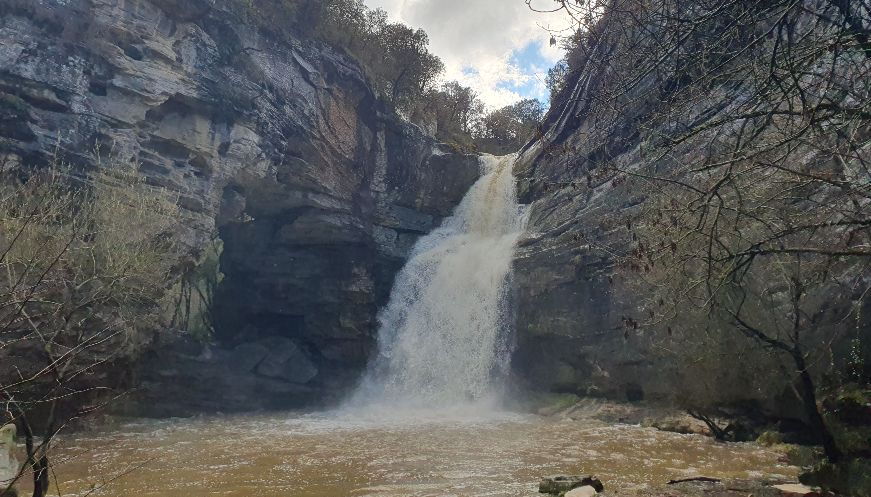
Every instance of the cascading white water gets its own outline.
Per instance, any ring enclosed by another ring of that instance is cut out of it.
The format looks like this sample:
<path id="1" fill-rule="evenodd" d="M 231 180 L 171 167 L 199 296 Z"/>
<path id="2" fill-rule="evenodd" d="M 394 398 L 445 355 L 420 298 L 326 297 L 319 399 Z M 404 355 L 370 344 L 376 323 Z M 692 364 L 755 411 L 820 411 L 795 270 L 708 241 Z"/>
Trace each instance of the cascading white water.
<path id="1" fill-rule="evenodd" d="M 522 211 L 517 202 L 512 168 L 515 156 L 486 156 L 481 159 L 483 176 L 472 186 L 455 211 L 438 229 L 420 239 L 414 247 L 405 266 L 397 276 L 388 304 L 379 315 L 379 350 L 356 396 L 356 401 L 425 406 L 451 406 L 485 398 L 492 393 L 494 378 L 507 367 L 509 355 L 509 315 L 508 302 L 513 251 L 524 224 Z"/>

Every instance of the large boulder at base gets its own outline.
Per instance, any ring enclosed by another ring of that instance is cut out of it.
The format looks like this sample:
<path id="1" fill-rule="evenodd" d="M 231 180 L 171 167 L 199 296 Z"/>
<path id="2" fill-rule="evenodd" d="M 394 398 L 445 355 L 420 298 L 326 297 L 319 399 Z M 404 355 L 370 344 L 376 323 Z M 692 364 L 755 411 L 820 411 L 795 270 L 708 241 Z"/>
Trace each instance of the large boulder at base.
<path id="1" fill-rule="evenodd" d="M 304 384 L 316 377 L 319 371 L 295 343 L 287 339 L 277 337 L 273 337 L 265 341 L 265 345 L 269 346 L 268 353 L 256 369 L 256 373 L 260 375 L 284 380 L 295 383 Z"/>
<path id="2" fill-rule="evenodd" d="M 265 377 L 274 378 L 294 383 L 303 384 L 307 383 L 316 377 L 318 373 L 318 369 L 300 348 L 297 344 L 289 339 L 281 337 L 269 337 L 264 339 L 239 345 L 232 350 L 231 362 L 227 366 L 237 371 L 254 373 Z"/>
<path id="3" fill-rule="evenodd" d="M 539 485 L 539 492 L 549 494 L 558 495 L 580 487 L 589 486 L 593 488 L 596 492 L 602 492 L 604 488 L 600 480 L 594 476 L 571 476 L 562 475 L 542 478 Z"/>

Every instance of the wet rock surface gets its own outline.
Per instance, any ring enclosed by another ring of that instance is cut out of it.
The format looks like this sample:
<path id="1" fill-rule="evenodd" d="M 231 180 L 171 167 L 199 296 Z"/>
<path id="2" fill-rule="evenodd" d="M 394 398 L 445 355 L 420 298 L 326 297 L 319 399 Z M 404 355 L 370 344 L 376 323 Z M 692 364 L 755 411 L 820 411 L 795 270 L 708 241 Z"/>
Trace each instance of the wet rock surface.
<path id="1" fill-rule="evenodd" d="M 750 60 L 717 68 L 733 77 L 736 84 L 712 85 L 689 96 L 675 97 L 666 80 L 683 77 L 666 69 L 660 76 L 647 73 L 636 78 L 631 66 L 647 63 L 635 43 L 645 44 L 650 26 L 625 26 L 617 19 L 627 14 L 620 9 L 605 8 L 588 46 L 578 42 L 563 89 L 555 93 L 540 134 L 527 145 L 515 169 L 521 202 L 531 205 L 527 234 L 519 243 L 515 261 L 516 347 L 512 368 L 531 388 L 623 400 L 680 398 L 687 393 L 677 379 L 681 373 L 662 349 L 680 350 L 686 345 L 675 342 L 659 347 L 672 336 L 672 328 L 650 323 L 658 308 L 684 304 L 679 298 L 663 297 L 649 285 L 647 274 L 656 274 L 656 262 L 635 264 L 634 254 L 666 249 L 670 245 L 668 237 L 638 237 L 640 224 L 650 226 L 648 213 L 664 198 L 664 181 L 688 163 L 715 163 L 723 158 L 716 149 L 730 150 L 742 140 L 728 131 L 714 140 L 695 132 L 730 122 L 731 104 L 754 98 L 756 88 L 739 82 L 754 81 Z M 753 374 L 751 380 L 776 392 L 766 393 L 749 388 L 731 392 L 711 387 L 707 404 L 733 405 L 782 417 L 797 417 L 801 406 L 787 404 L 795 396 L 777 375 Z M 826 155 L 802 144 L 793 166 L 812 169 L 825 161 Z M 694 327 L 678 306 L 670 323 L 676 332 Z M 749 370 L 754 360 L 736 356 L 733 371 Z M 831 291 L 833 307 L 854 298 Z M 846 329 L 832 323 L 838 318 L 826 316 L 818 318 L 845 334 Z M 661 146 L 677 135 L 682 136 L 679 146 Z M 801 219 L 800 210 L 789 214 Z"/>
<path id="2" fill-rule="evenodd" d="M 779 491 L 785 497 L 821 497 L 823 494 L 819 488 L 811 487 L 798 483 L 793 483 L 791 484 L 787 484 L 773 485 L 773 488 Z"/>
<path id="3" fill-rule="evenodd" d="M 753 495 L 755 497 L 781 497 L 783 493 L 774 486 L 784 484 L 784 481 L 763 479 L 758 480 L 744 479 L 737 479 L 717 481 L 706 481 L 702 480 L 688 481 L 660 486 L 655 486 L 633 492 L 628 492 L 624 494 L 639 497 L 733 497 Z"/>
<path id="4" fill-rule="evenodd" d="M 8 424 L 0 427 L 0 497 L 14 497 L 16 494 L 15 488 L 11 488 L 8 492 L 4 493 L 5 488 L 10 486 L 18 475 L 20 464 L 16 457 L 16 438 L 17 429 L 14 424 Z"/>
<path id="5" fill-rule="evenodd" d="M 539 493 L 543 493 L 557 495 L 563 494 L 574 489 L 585 487 L 590 487 L 596 492 L 602 492 L 604 488 L 600 480 L 594 476 L 575 476 L 559 475 L 557 476 L 547 477 L 543 478 L 539 484 Z"/>
<path id="6" fill-rule="evenodd" d="M 758 497 L 819 497 L 832 494 L 824 492 L 817 488 L 779 479 L 762 478 L 754 479 L 723 479 L 704 477 L 689 477 L 665 483 L 646 486 L 631 490 L 622 490 L 618 493 L 605 490 L 603 485 L 596 477 L 586 476 L 570 476 L 562 475 L 543 478 L 539 485 L 539 493 L 544 494 L 557 495 L 561 497 L 590 497 L 601 493 L 602 496 L 663 497 L 744 497 L 751 495 Z"/>
<path id="7" fill-rule="evenodd" d="M 120 403 L 113 407 L 122 414 L 139 417 L 186 417 L 208 412 L 264 411 L 290 408 L 295 406 L 316 404 L 322 401 L 321 389 L 299 382 L 309 377 L 312 371 L 293 366 L 289 372 L 283 370 L 276 357 L 272 356 L 273 366 L 260 369 L 270 357 L 270 350 L 261 343 L 246 344 L 234 350 L 218 347 L 206 347 L 190 338 L 187 334 L 164 333 L 157 344 L 142 359 L 141 373 L 135 381 L 138 389 L 132 392 L 133 401 Z"/>

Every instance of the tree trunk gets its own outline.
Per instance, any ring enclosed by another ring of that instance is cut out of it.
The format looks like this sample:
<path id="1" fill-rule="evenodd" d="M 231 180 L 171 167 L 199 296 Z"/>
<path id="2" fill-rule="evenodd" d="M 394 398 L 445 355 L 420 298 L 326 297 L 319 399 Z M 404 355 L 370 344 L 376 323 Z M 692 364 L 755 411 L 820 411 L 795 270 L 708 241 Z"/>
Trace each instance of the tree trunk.
<path id="1" fill-rule="evenodd" d="M 25 442 L 27 458 L 26 464 L 30 466 L 33 476 L 33 483 L 34 489 L 31 497 L 46 497 L 49 485 L 48 472 L 48 459 L 44 452 L 41 457 L 37 458 L 36 453 L 38 449 L 34 447 L 34 435 L 32 429 L 22 411 L 21 412 L 20 422 L 25 438 Z M 40 450 L 44 451 L 45 447 Z"/>
<path id="2" fill-rule="evenodd" d="M 804 408 L 812 429 L 818 440 L 822 444 L 826 457 L 829 461 L 834 463 L 839 461 L 842 457 L 842 453 L 838 448 L 832 435 L 826 425 L 817 405 L 816 391 L 812 376 L 808 370 L 804 357 L 800 350 L 795 350 L 792 354 L 795 363 L 799 372 L 800 385 L 799 391 Z"/>
<path id="3" fill-rule="evenodd" d="M 32 496 L 35 497 L 46 497 L 48 493 L 49 483 L 49 465 L 47 456 L 44 453 L 33 466 L 33 478 L 34 490 Z"/>
<path id="4" fill-rule="evenodd" d="M 710 417 L 696 411 L 691 410 L 687 410 L 687 413 L 693 418 L 702 421 L 707 425 L 715 439 L 719 441 L 728 441 L 728 432 L 722 428 Z"/>

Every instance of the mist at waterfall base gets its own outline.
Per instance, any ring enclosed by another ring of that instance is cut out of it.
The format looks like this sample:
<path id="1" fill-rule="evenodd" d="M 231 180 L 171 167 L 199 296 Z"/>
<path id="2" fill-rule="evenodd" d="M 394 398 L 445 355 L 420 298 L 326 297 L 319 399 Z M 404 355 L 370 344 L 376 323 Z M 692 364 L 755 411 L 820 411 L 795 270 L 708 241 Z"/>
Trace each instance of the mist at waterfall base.
<path id="1" fill-rule="evenodd" d="M 517 203 L 515 181 L 512 172 L 515 156 L 502 157 L 486 156 L 481 157 L 482 176 L 470 189 L 452 215 L 437 229 L 417 241 L 406 264 L 397 276 L 387 305 L 379 314 L 378 350 L 358 388 L 346 404 L 345 409 L 373 413 L 431 412 L 473 415 L 499 409 L 501 382 L 509 367 L 511 319 L 510 300 L 512 258 L 515 245 L 525 223 L 523 209 Z"/>

